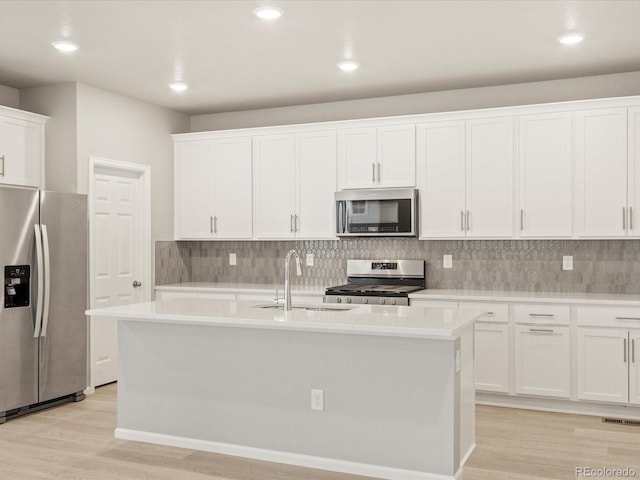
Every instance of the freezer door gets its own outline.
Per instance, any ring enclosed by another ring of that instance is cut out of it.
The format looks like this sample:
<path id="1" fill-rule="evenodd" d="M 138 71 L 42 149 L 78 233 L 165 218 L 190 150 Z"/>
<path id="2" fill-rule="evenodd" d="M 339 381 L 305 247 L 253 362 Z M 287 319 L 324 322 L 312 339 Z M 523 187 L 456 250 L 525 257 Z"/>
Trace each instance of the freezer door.
<path id="1" fill-rule="evenodd" d="M 45 401 L 83 391 L 87 385 L 87 318 L 84 313 L 87 308 L 87 285 L 88 279 L 87 256 L 87 196 L 44 191 L 41 194 L 41 223 L 43 231 L 45 264 L 50 267 L 45 269 L 45 296 L 42 328 L 40 342 L 40 376 L 39 383 L 40 391 L 39 402 Z"/>
<path id="2" fill-rule="evenodd" d="M 35 307 L 37 292 L 36 282 L 38 265 L 34 262 L 35 242 L 34 225 L 38 223 L 38 191 L 18 188 L 0 187 L 0 266 L 3 281 L 0 305 L 0 413 L 32 404 L 37 402 L 38 373 L 38 340 L 34 338 Z M 11 308 L 4 308 L 8 293 L 5 283 L 5 267 L 11 265 L 30 265 L 30 305 Z"/>

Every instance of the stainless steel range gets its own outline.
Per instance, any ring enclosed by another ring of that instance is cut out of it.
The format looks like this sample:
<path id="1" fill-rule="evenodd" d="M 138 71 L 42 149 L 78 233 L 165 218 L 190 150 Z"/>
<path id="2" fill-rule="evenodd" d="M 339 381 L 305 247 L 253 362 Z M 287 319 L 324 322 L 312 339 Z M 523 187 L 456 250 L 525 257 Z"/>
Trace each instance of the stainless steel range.
<path id="1" fill-rule="evenodd" d="M 425 280 L 425 260 L 347 260 L 347 284 L 327 288 L 325 292 L 324 303 L 346 303 L 384 305 L 409 305 L 409 293 L 424 289 L 426 285 Z"/>

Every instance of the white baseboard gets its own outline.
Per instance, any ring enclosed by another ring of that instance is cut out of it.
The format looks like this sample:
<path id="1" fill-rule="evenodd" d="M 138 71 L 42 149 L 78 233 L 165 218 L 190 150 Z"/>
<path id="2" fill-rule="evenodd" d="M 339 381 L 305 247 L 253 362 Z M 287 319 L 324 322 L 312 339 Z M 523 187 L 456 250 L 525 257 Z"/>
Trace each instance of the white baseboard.
<path id="1" fill-rule="evenodd" d="M 640 420 L 640 406 L 626 405 L 617 405 L 602 403 L 546 398 L 480 392 L 476 392 L 476 404 L 481 405 L 515 408 L 561 413 L 596 416 L 602 416 L 636 420 Z"/>
<path id="2" fill-rule="evenodd" d="M 444 475 L 347 461 L 264 449 L 175 436 L 118 428 L 114 431 L 116 438 L 190 449 L 273 462 L 351 474 L 360 475 L 390 480 L 458 480 L 462 478 L 462 467 L 453 475 Z M 471 454 L 473 447 L 464 460 Z"/>

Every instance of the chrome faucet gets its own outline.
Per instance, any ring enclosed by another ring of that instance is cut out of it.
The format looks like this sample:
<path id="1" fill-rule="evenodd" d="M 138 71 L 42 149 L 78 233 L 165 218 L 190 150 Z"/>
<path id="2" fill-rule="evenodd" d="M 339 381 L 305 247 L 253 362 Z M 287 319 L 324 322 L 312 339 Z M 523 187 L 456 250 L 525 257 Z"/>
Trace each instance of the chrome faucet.
<path id="1" fill-rule="evenodd" d="M 285 275 L 284 310 L 289 312 L 292 308 L 291 304 L 290 283 L 290 260 L 292 256 L 295 256 L 297 276 L 301 276 L 302 274 L 299 255 L 296 251 L 292 249 L 287 254 L 285 260 Z"/>

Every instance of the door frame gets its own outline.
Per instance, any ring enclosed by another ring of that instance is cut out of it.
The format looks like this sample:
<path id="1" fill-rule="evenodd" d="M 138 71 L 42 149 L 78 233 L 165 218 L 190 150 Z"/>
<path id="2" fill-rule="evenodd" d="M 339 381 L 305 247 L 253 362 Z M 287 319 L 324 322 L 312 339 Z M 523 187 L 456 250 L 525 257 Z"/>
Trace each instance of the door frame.
<path id="1" fill-rule="evenodd" d="M 94 187 L 95 175 L 100 169 L 112 170 L 117 176 L 117 172 L 137 175 L 140 181 L 139 211 L 141 244 L 140 245 L 142 271 L 141 278 L 143 284 L 142 301 L 150 301 L 152 293 L 152 274 L 151 223 L 151 169 L 149 165 L 127 162 L 94 156 L 89 156 L 89 163 L 88 201 L 89 233 L 89 305 L 91 309 L 94 287 L 95 257 L 96 253 L 93 247 L 95 236 L 93 219 L 95 214 L 94 195 Z M 91 384 L 92 365 L 89 364 L 89 379 Z M 91 352 L 88 351 L 88 362 L 91 363 Z M 89 386 L 87 393 L 92 393 L 94 388 Z M 88 340 L 88 350 L 91 344 Z"/>

